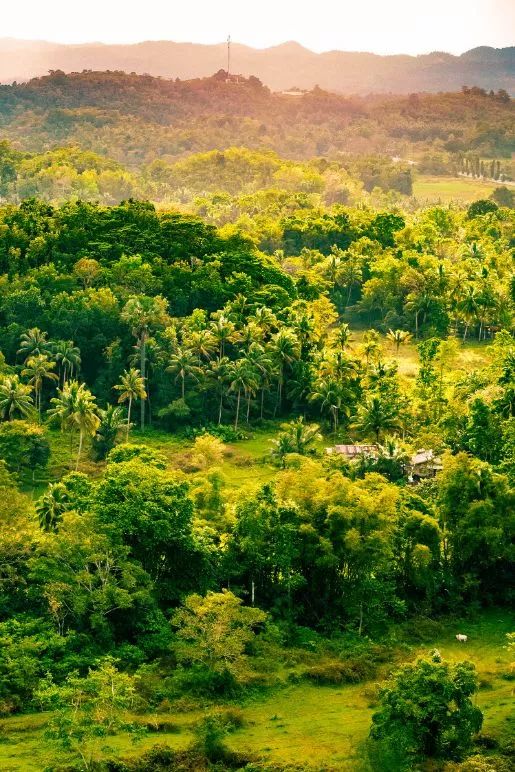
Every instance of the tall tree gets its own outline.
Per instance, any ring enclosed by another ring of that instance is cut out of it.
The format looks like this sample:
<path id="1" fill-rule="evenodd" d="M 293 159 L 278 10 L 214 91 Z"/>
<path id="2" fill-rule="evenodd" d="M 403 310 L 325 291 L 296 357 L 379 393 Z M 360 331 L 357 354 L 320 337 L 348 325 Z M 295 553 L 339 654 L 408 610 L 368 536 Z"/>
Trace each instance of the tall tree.
<path id="1" fill-rule="evenodd" d="M 145 385 L 146 396 L 141 398 L 141 429 L 144 430 L 145 424 L 145 408 L 148 391 L 146 380 L 146 346 L 152 327 L 165 324 L 168 317 L 166 300 L 161 296 L 151 297 L 142 295 L 129 298 L 122 311 L 121 316 L 122 320 L 129 324 L 136 339 L 140 357 L 140 373 Z"/>
<path id="2" fill-rule="evenodd" d="M 25 367 L 22 371 L 22 376 L 27 377 L 34 389 L 35 397 L 35 406 L 41 419 L 41 400 L 44 380 L 58 381 L 58 376 L 52 371 L 55 367 L 55 362 L 51 361 L 46 354 L 40 354 L 29 357 L 26 361 Z"/>
<path id="3" fill-rule="evenodd" d="M 120 383 L 112 387 L 120 392 L 118 403 L 128 402 L 127 428 L 126 433 L 126 438 L 128 441 L 131 423 L 131 415 L 132 403 L 138 399 L 146 399 L 146 393 L 143 379 L 141 376 L 140 371 L 134 368 L 131 368 L 123 373 L 120 379 Z"/>
<path id="4" fill-rule="evenodd" d="M 76 381 L 71 381 L 66 384 L 51 401 L 55 405 L 48 413 L 50 417 L 58 419 L 62 427 L 70 430 L 79 432 L 79 442 L 76 463 L 76 469 L 78 469 L 85 433 L 94 436 L 99 426 L 100 422 L 94 397 L 84 384 L 80 384 Z"/>

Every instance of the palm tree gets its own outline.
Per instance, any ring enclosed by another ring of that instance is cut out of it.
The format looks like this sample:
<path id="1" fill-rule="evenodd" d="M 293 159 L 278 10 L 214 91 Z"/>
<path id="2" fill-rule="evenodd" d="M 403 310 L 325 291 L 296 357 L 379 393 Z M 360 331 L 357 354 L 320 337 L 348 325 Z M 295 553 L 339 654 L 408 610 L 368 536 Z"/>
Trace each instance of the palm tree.
<path id="1" fill-rule="evenodd" d="M 351 339 L 351 333 L 350 329 L 349 324 L 345 323 L 341 323 L 335 331 L 333 337 L 334 344 L 338 347 L 343 351 L 347 346 Z"/>
<path id="2" fill-rule="evenodd" d="M 209 361 L 216 347 L 216 341 L 211 331 L 207 329 L 202 329 L 191 332 L 187 340 L 187 347 L 194 351 L 198 358 L 198 365 L 200 366 L 202 357 L 203 358 Z"/>
<path id="3" fill-rule="evenodd" d="M 197 366 L 197 358 L 191 349 L 182 348 L 178 348 L 175 353 L 171 356 L 169 365 L 165 370 L 176 374 L 175 382 L 181 379 L 181 392 L 182 400 L 185 400 L 185 384 L 187 377 L 197 382 L 199 381 L 198 375 L 202 372 L 201 368 Z"/>
<path id="4" fill-rule="evenodd" d="M 136 339 L 140 360 L 140 374 L 146 387 L 146 347 L 152 326 L 164 324 L 168 318 L 166 300 L 161 296 L 151 297 L 141 295 L 129 298 L 121 313 L 121 319 L 131 326 L 132 333 Z M 141 399 L 141 429 L 144 430 L 145 422 L 145 414 L 146 396 Z"/>
<path id="5" fill-rule="evenodd" d="M 245 359 L 251 369 L 256 373 L 261 393 L 261 408 L 260 412 L 261 418 L 263 417 L 264 401 L 264 397 L 265 389 L 273 370 L 273 363 L 265 348 L 260 344 L 255 342 L 250 345 L 245 357 Z M 247 424 L 249 420 L 250 402 L 250 394 L 248 395 L 247 416 Z"/>
<path id="6" fill-rule="evenodd" d="M 31 357 L 49 353 L 50 345 L 49 341 L 47 339 L 47 333 L 41 331 L 39 328 L 35 327 L 22 334 L 20 338 L 20 347 L 17 353 L 24 355 L 24 361 Z"/>
<path id="7" fill-rule="evenodd" d="M 224 386 L 228 379 L 229 373 L 230 372 L 229 367 L 230 363 L 228 357 L 222 357 L 211 362 L 208 374 L 208 378 L 217 384 L 218 394 L 219 399 L 218 406 L 218 425 L 221 425 L 223 406 Z"/>
<path id="8" fill-rule="evenodd" d="M 478 312 L 479 308 L 478 297 L 476 288 L 473 284 L 469 284 L 466 288 L 465 292 L 458 303 L 458 307 L 465 322 L 463 342 L 465 342 L 470 324 L 477 320 Z"/>
<path id="9" fill-rule="evenodd" d="M 368 368 L 370 360 L 376 357 L 380 349 L 380 342 L 379 333 L 375 330 L 367 330 L 363 336 L 362 348 L 366 358 L 366 363 Z"/>
<path id="10" fill-rule="evenodd" d="M 267 306 L 262 306 L 257 308 L 252 317 L 249 317 L 249 322 L 255 322 L 265 335 L 278 327 L 278 322 L 276 317 L 272 310 Z"/>
<path id="11" fill-rule="evenodd" d="M 242 391 L 246 395 L 255 391 L 257 387 L 255 372 L 250 368 L 248 364 L 243 358 L 233 363 L 230 374 L 230 382 L 229 391 L 237 392 L 237 401 L 234 428 L 237 429 L 239 419 L 241 395 Z"/>
<path id="12" fill-rule="evenodd" d="M 54 347 L 54 356 L 59 365 L 62 377 L 62 385 L 64 386 L 68 378 L 73 378 L 78 372 L 81 362 L 80 349 L 75 346 L 73 341 L 58 341 Z"/>
<path id="13" fill-rule="evenodd" d="M 356 427 L 366 434 L 373 433 L 378 443 L 381 431 L 393 429 L 397 428 L 397 412 L 394 406 L 386 400 L 378 396 L 372 396 L 367 399 L 364 404 L 360 406 Z"/>
<path id="14" fill-rule="evenodd" d="M 349 408 L 344 404 L 342 390 L 334 379 L 329 378 L 319 380 L 315 385 L 315 389 L 308 397 L 309 401 L 320 403 L 320 413 L 328 412 L 333 423 L 333 430 L 335 434 L 339 424 L 339 417 L 341 412 L 347 415 L 350 413 Z"/>
<path id="15" fill-rule="evenodd" d="M 58 381 L 58 376 L 52 371 L 55 367 L 55 362 L 49 360 L 47 354 L 40 354 L 27 358 L 26 365 L 21 374 L 29 379 L 29 384 L 33 385 L 35 396 L 35 406 L 41 419 L 41 402 L 43 383 L 45 379 L 53 381 Z"/>
<path id="16" fill-rule="evenodd" d="M 146 394 L 144 381 L 141 376 L 140 371 L 134 368 L 131 368 L 123 373 L 120 379 L 120 383 L 112 387 L 120 393 L 118 403 L 128 402 L 128 409 L 126 433 L 126 438 L 128 442 L 131 423 L 131 415 L 132 403 L 138 399 L 146 399 Z"/>
<path id="17" fill-rule="evenodd" d="M 304 455 L 309 447 L 316 441 L 321 439 L 321 435 L 319 431 L 320 427 L 316 424 L 305 424 L 303 416 L 291 422 L 282 425 L 283 434 L 288 438 L 288 442 L 290 449 L 288 452 Z"/>
<path id="18" fill-rule="evenodd" d="M 79 443 L 76 464 L 76 470 L 78 469 L 85 433 L 94 436 L 100 424 L 100 419 L 98 415 L 94 397 L 84 384 L 80 384 L 76 381 L 70 381 L 57 393 L 59 394 L 50 401 L 56 406 L 49 411 L 48 415 L 59 420 L 62 428 L 66 428 L 71 431 L 78 430 L 79 434 Z"/>
<path id="19" fill-rule="evenodd" d="M 126 428 L 126 421 L 123 409 L 118 406 L 109 405 L 106 410 L 99 410 L 100 423 L 96 434 L 93 441 L 95 453 L 98 459 L 104 459 L 115 445 L 122 428 Z"/>
<path id="20" fill-rule="evenodd" d="M 48 489 L 38 501 L 35 507 L 41 529 L 48 532 L 57 530 L 58 524 L 64 513 L 68 509 L 69 499 L 65 484 L 57 482 L 49 484 Z"/>
<path id="21" fill-rule="evenodd" d="M 264 333 L 261 327 L 255 321 L 249 321 L 249 323 L 242 328 L 240 335 L 240 342 L 245 350 L 249 350 L 252 345 L 256 343 L 260 343 L 263 339 Z"/>
<path id="22" fill-rule="evenodd" d="M 276 365 L 277 369 L 278 383 L 277 402 L 274 414 L 282 404 L 282 398 L 285 368 L 299 357 L 299 343 L 293 332 L 289 329 L 283 329 L 274 335 L 272 339 L 270 348 L 272 359 Z"/>
<path id="23" fill-rule="evenodd" d="M 32 386 L 21 383 L 16 375 L 4 377 L 0 384 L 0 414 L 3 420 L 12 420 L 18 412 L 22 417 L 27 417 L 32 412 L 33 406 L 33 402 L 31 396 Z"/>
<path id="24" fill-rule="evenodd" d="M 219 347 L 219 351 L 218 353 L 220 360 L 225 354 L 225 347 L 228 342 L 235 342 L 238 337 L 235 326 L 227 317 L 222 314 L 220 314 L 216 320 L 211 323 L 211 332 Z"/>
<path id="25" fill-rule="evenodd" d="M 336 270 L 335 283 L 340 286 L 348 289 L 345 305 L 345 309 L 348 306 L 351 299 L 352 291 L 354 286 L 359 286 L 363 281 L 362 258 L 349 252 L 343 261 L 341 261 Z"/>
<path id="26" fill-rule="evenodd" d="M 424 323 L 428 312 L 430 310 L 432 303 L 432 298 L 425 288 L 408 293 L 406 297 L 405 308 L 408 311 L 414 313 L 415 321 L 415 338 L 418 339 L 419 331 L 419 317 L 422 312 L 422 323 Z"/>
<path id="27" fill-rule="evenodd" d="M 388 330 L 387 337 L 395 346 L 396 353 L 398 354 L 400 346 L 408 342 L 412 338 L 411 333 L 398 329 L 394 331 L 391 329 Z"/>

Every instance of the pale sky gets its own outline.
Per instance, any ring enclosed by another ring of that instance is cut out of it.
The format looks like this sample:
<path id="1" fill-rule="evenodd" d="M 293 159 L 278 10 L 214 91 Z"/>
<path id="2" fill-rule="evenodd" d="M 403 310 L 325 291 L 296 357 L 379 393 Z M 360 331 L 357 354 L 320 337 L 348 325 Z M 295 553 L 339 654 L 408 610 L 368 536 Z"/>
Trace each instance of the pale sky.
<path id="1" fill-rule="evenodd" d="M 229 33 L 234 41 L 262 48 L 293 39 L 314 51 L 343 50 L 414 54 L 442 50 L 457 54 L 479 45 L 502 47 L 515 44 L 515 0 L 87 0 L 83 4 L 66 0 L 0 0 L 0 36 L 74 43 L 97 41 L 109 43 L 131 43 L 146 40 L 169 40 L 202 43 L 218 43 L 224 41 Z"/>

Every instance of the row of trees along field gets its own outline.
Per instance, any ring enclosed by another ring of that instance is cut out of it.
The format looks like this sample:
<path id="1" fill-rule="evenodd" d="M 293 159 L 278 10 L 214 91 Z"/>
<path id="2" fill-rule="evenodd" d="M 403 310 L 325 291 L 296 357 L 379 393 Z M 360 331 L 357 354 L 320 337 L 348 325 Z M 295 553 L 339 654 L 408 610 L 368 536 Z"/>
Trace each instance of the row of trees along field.
<path id="1" fill-rule="evenodd" d="M 88 738 L 132 729 L 128 708 L 155 709 L 182 696 L 240 695 L 268 683 L 259 667 L 265 658 L 280 662 L 309 635 L 332 651 L 330 663 L 308 676 L 323 683 L 367 680 L 377 675 L 382 656 L 373 641 L 404 620 L 511 604 L 515 499 L 515 387 L 513 211 L 479 200 L 467 210 L 431 208 L 412 213 L 340 206 L 280 210 L 291 205 L 273 196 L 259 214 L 243 214 L 219 228 L 200 219 L 130 200 L 110 209 L 77 201 L 57 208 L 35 199 L 0 208 L 0 397 L 1 511 L 0 564 L 0 708 L 4 714 L 53 707 L 47 738 L 91 767 Z M 403 669 L 382 694 L 373 721 L 372 748 L 399 749 L 392 769 L 411 768 L 425 756 L 458 761 L 469 752 L 483 717 L 471 700 L 478 683 L 472 665 L 450 666 L 435 651 L 430 659 Z M 235 443 L 255 426 L 270 427 L 272 475 L 258 490 L 231 489 L 219 468 L 230 441 Z M 409 449 L 425 446 L 443 455 L 443 472 L 417 489 L 407 485 Z M 355 464 L 317 451 L 321 428 L 331 442 L 347 438 L 377 443 L 378 453 Z M 170 469 L 166 441 L 156 447 L 149 424 L 193 444 L 179 469 Z M 458 365 L 464 341 L 490 339 L 488 366 L 467 372 Z M 211 761 L 229 763 L 217 726 L 201 727 L 198 749 Z M 414 344 L 418 361 L 412 379 L 398 369 L 397 353 Z M 28 495 L 55 467 L 58 454 L 61 473 L 33 499 Z M 223 201 L 204 200 L 205 218 L 216 223 Z M 428 706 L 428 684 L 439 682 L 439 696 Z"/>

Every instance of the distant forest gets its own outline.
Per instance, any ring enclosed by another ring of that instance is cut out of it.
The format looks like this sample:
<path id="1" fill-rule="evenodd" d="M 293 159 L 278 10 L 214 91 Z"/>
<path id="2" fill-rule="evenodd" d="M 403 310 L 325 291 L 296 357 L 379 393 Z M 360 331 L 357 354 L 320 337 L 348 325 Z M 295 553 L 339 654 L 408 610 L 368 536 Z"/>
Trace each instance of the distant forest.
<path id="1" fill-rule="evenodd" d="M 26 83 L 0 87 L 0 197 L 15 201 L 34 194 L 55 202 L 71 196 L 111 204 L 129 197 L 146 197 L 158 202 L 188 202 L 199 196 L 218 191 L 239 195 L 270 188 L 321 195 L 324 204 L 353 202 L 363 191 L 384 190 L 406 195 L 412 194 L 412 171 L 440 176 L 462 174 L 504 181 L 513 177 L 511 155 L 515 147 L 513 102 L 505 91 L 488 92 L 476 87 L 452 93 L 347 98 L 318 89 L 296 96 L 274 94 L 255 77 L 228 82 L 224 70 L 212 77 L 189 81 L 173 81 L 119 72 L 88 72 L 69 74 L 58 71 Z"/>

